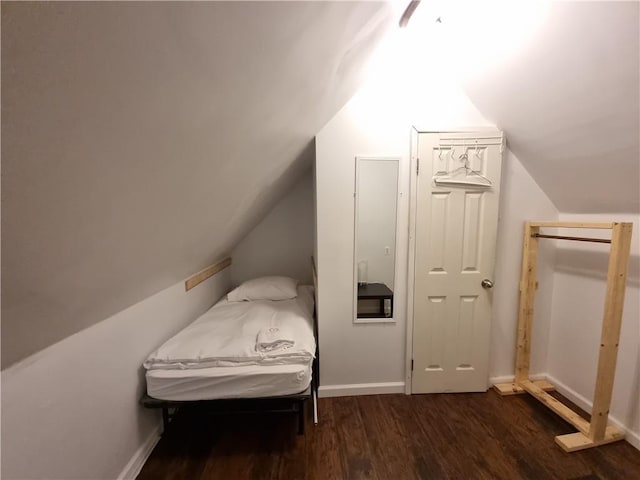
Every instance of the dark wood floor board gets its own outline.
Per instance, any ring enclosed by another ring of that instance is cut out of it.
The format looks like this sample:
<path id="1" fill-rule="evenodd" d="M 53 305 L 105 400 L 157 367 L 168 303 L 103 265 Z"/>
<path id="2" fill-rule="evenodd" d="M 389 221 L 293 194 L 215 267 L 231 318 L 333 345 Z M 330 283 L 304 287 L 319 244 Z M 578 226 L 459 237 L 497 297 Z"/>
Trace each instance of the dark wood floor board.
<path id="1" fill-rule="evenodd" d="M 494 392 L 489 392 L 491 398 L 495 401 L 494 408 L 489 409 L 488 425 L 497 432 L 497 436 L 503 438 L 503 444 L 506 451 L 517 461 L 518 471 L 521 478 L 538 480 L 562 478 L 566 479 L 572 476 L 589 474 L 590 470 L 579 460 L 565 453 L 555 444 L 554 437 L 561 434 L 575 432 L 574 428 L 545 407 L 532 397 L 525 395 L 507 398 L 501 397 Z"/>
<path id="2" fill-rule="evenodd" d="M 445 466 L 437 449 L 440 442 L 433 443 L 427 434 L 420 421 L 416 420 L 416 414 L 414 411 L 414 407 L 416 396 L 409 397 L 405 395 L 389 395 L 381 398 L 381 403 L 389 408 L 393 415 L 396 421 L 400 426 L 408 439 L 409 452 L 413 459 L 414 470 L 419 479 L 430 479 L 437 480 L 450 478 L 445 470 Z"/>
<path id="3" fill-rule="evenodd" d="M 481 420 L 500 446 L 502 450 L 514 466 L 519 478 L 526 479 L 544 479 L 553 478 L 553 472 L 549 470 L 544 460 L 548 448 L 555 448 L 554 453 L 563 453 L 554 445 L 552 433 L 541 426 L 533 419 L 529 404 L 524 397 L 502 398 L 494 392 L 488 392 L 488 405 Z M 536 409 L 544 406 L 535 405 Z M 546 441 L 542 438 L 546 436 Z"/>
<path id="4" fill-rule="evenodd" d="M 412 455 L 409 446 L 409 440 L 402 425 L 398 421 L 391 408 L 382 404 L 379 396 L 357 396 L 357 401 L 367 440 L 369 444 L 374 469 L 380 478 L 384 479 L 397 477 L 408 480 L 419 479 L 414 467 Z M 403 402 L 405 409 L 410 407 L 409 402 Z M 402 395 L 403 399 L 407 397 Z"/>
<path id="5" fill-rule="evenodd" d="M 341 456 L 342 473 L 345 479 L 353 480 L 366 479 L 378 479 L 377 473 L 373 470 L 372 457 L 362 419 L 358 408 L 357 397 L 329 398 L 333 409 L 336 433 L 338 437 L 339 448 Z"/>
<path id="6" fill-rule="evenodd" d="M 458 421 L 459 412 L 455 412 L 453 417 L 442 418 L 439 411 L 439 395 L 417 395 L 412 397 L 412 406 L 410 412 L 412 416 L 412 420 L 419 428 L 422 433 L 423 440 L 428 449 L 428 453 L 434 455 L 445 478 L 463 478 L 463 462 L 457 461 L 452 463 L 451 459 L 457 454 L 468 454 L 456 441 L 456 431 L 452 424 Z"/>
<path id="7" fill-rule="evenodd" d="M 509 471 L 512 477 L 512 465 L 506 464 L 509 460 L 498 446 L 490 441 L 490 434 L 477 419 L 478 415 L 482 414 L 482 410 L 477 407 L 473 394 L 463 396 L 442 394 L 434 396 L 432 409 L 438 418 L 446 418 L 447 430 L 442 434 L 447 435 L 446 442 L 447 447 L 442 454 L 446 464 L 454 466 L 450 475 L 455 478 L 470 478 L 489 479 L 502 478 L 506 476 L 501 470 Z M 423 402 L 432 402 L 428 395 L 423 398 Z M 451 417 L 447 414 L 452 410 L 456 412 Z M 444 423 L 440 420 L 438 424 Z"/>
<path id="8" fill-rule="evenodd" d="M 603 446 L 591 452 L 576 452 L 581 460 L 592 469 L 593 474 L 602 479 L 613 480 L 626 480 L 632 478 L 635 480 L 640 479 L 640 458 L 632 452 L 625 448 L 620 448 L 624 445 L 621 441 L 613 444 Z M 636 471 L 635 477 L 629 477 L 629 471 Z"/>
<path id="9" fill-rule="evenodd" d="M 164 437 L 154 450 L 153 455 L 158 459 L 154 461 L 148 461 L 138 478 L 140 480 L 151 480 L 164 477 L 166 471 L 174 472 L 172 478 L 184 480 L 198 478 L 210 456 L 211 446 L 215 441 L 215 433 L 208 429 L 207 425 L 188 415 L 180 415 L 171 425 L 171 430 Z"/>
<path id="10" fill-rule="evenodd" d="M 312 436 L 315 432 L 309 432 L 309 435 L 298 435 L 295 429 L 290 428 L 287 432 L 288 434 L 285 442 L 286 448 L 282 449 L 279 456 L 278 466 L 275 477 L 279 479 L 304 480 L 307 475 L 307 457 L 306 459 L 307 444 Z M 257 472 L 253 477 L 257 479 Z M 289 417 L 293 420 L 295 418 Z"/>
<path id="11" fill-rule="evenodd" d="M 473 400 L 473 395 L 458 398 L 454 395 L 439 395 L 437 409 L 439 415 L 444 416 L 448 410 L 454 409 L 457 413 L 456 417 L 449 424 L 454 435 L 451 445 L 447 453 L 447 461 L 453 463 L 458 459 L 458 465 L 462 473 L 462 478 L 479 478 L 489 480 L 500 477 L 494 472 L 503 464 L 492 466 L 488 457 L 492 452 L 492 443 L 488 441 L 488 435 L 481 424 L 477 422 L 476 415 L 480 413 L 475 408 L 475 404 L 468 403 Z M 460 450 L 462 453 L 464 460 L 460 462 Z M 497 451 L 493 451 L 494 457 Z"/>
<path id="12" fill-rule="evenodd" d="M 448 396 L 449 402 L 446 408 L 459 408 L 463 413 L 464 422 L 461 426 L 463 430 L 461 434 L 465 444 L 470 443 L 475 453 L 474 459 L 483 475 L 493 479 L 506 479 L 510 480 L 514 478 L 514 472 L 517 468 L 516 460 L 506 451 L 500 437 L 486 420 L 486 411 L 488 407 L 487 403 L 492 401 L 486 394 L 474 394 L 455 398 Z"/>
<path id="13" fill-rule="evenodd" d="M 226 480 L 238 478 L 249 478 L 258 480 L 276 478 L 281 478 L 278 472 L 283 455 L 291 450 L 295 439 L 295 420 L 292 416 L 276 415 L 271 414 L 264 417 L 253 415 L 242 417 L 234 416 L 220 419 L 216 422 L 210 422 L 210 428 L 226 432 L 225 439 L 212 446 L 210 456 L 202 471 L 200 478 L 208 480 Z"/>
<path id="14" fill-rule="evenodd" d="M 529 395 L 502 397 L 491 391 L 480 394 L 389 395 L 319 399 L 320 425 L 314 426 L 308 411 L 305 436 L 296 436 L 296 417 L 273 415 L 210 417 L 186 413 L 179 414 L 154 450 L 138 479 L 238 480 L 342 480 L 352 479 L 405 480 L 473 480 L 477 479 L 506 480 L 640 480 L 640 452 L 624 441 L 571 454 L 564 453 L 554 442 L 555 435 L 575 432 L 573 428 Z"/>
<path id="15" fill-rule="evenodd" d="M 308 422 L 309 427 L 305 435 L 307 442 L 307 451 L 305 456 L 307 463 L 307 473 L 306 478 L 310 480 L 320 479 L 333 480 L 343 480 L 340 450 L 336 433 L 336 429 L 333 412 L 332 403 L 322 399 L 320 402 L 321 407 L 319 411 L 319 425 L 313 426 Z"/>
<path id="16" fill-rule="evenodd" d="M 442 415 L 443 410 L 448 411 L 448 395 L 418 395 L 413 403 L 413 412 L 415 421 L 420 425 L 429 445 L 438 456 L 447 478 L 488 478 L 481 465 L 482 459 L 478 446 L 471 441 L 465 419 L 463 409 L 459 408 L 445 416 Z"/>
<path id="17" fill-rule="evenodd" d="M 489 421 L 493 429 L 501 429 L 507 438 L 511 430 L 518 433 L 517 438 L 509 438 L 508 447 L 516 447 L 521 453 L 512 453 L 519 456 L 520 471 L 523 478 L 540 479 L 571 479 L 575 478 L 626 479 L 640 478 L 640 455 L 626 441 L 570 454 L 563 452 L 555 443 L 555 436 L 575 432 L 574 427 L 561 419 L 530 396 L 525 395 L 512 398 L 503 405 L 502 414 L 512 419 L 506 424 L 493 417 Z M 589 415 L 558 394 L 553 394 L 588 420 Z M 497 415 L 498 409 L 488 409 L 492 416 Z M 534 466 L 530 457 L 535 458 Z M 501 401 L 508 400 L 497 397 Z M 513 423 L 513 428 L 507 427 Z"/>

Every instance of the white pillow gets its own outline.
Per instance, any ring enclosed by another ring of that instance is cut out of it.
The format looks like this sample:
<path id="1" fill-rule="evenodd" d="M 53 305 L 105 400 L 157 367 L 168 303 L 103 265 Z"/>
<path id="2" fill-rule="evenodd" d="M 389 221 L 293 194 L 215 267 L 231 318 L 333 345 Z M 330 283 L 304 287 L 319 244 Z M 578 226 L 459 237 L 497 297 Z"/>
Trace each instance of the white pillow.
<path id="1" fill-rule="evenodd" d="M 283 300 L 295 298 L 297 295 L 297 280 L 289 277 L 279 276 L 268 276 L 250 280 L 245 282 L 227 294 L 228 301 L 232 302 L 258 300 Z"/>

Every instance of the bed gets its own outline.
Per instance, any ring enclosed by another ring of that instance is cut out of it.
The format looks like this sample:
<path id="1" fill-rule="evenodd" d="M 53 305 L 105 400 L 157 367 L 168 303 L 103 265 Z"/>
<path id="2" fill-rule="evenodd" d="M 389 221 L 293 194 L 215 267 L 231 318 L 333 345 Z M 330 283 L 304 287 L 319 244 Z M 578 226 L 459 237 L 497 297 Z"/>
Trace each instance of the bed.
<path id="1" fill-rule="evenodd" d="M 242 284 L 188 326 L 151 353 L 145 361 L 147 392 L 141 402 L 144 407 L 162 409 L 165 432 L 176 409 L 196 407 L 212 412 L 224 413 L 237 411 L 290 412 L 298 415 L 298 433 L 304 433 L 304 405 L 311 398 L 315 402 L 317 395 L 317 333 L 314 317 L 314 289 L 310 286 L 301 286 L 287 277 L 265 277 Z"/>

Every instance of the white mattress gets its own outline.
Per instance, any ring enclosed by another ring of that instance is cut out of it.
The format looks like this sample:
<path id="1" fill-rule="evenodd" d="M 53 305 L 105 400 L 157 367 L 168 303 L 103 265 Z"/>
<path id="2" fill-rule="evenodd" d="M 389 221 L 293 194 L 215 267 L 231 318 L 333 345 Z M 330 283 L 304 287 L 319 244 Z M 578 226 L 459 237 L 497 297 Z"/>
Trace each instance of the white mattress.
<path id="1" fill-rule="evenodd" d="M 276 396 L 300 393 L 307 389 L 311 380 L 311 363 L 304 365 L 293 364 L 277 365 L 252 365 L 229 367 L 215 367 L 183 370 L 175 369 L 155 369 L 146 371 L 147 392 L 149 396 L 162 400 L 185 401 L 222 399 L 229 398 L 250 398 Z"/>
<path id="2" fill-rule="evenodd" d="M 280 365 L 285 364 L 308 365 L 315 354 L 316 345 L 313 333 L 313 286 L 298 286 L 298 297 L 290 300 L 276 301 L 262 300 L 242 302 L 230 302 L 224 299 L 149 355 L 143 364 L 147 370 L 156 369 L 195 369 L 215 367 L 232 367 L 254 365 Z M 256 350 L 257 336 L 261 330 L 275 325 L 285 328 L 289 331 L 295 343 L 291 348 L 266 352 Z"/>

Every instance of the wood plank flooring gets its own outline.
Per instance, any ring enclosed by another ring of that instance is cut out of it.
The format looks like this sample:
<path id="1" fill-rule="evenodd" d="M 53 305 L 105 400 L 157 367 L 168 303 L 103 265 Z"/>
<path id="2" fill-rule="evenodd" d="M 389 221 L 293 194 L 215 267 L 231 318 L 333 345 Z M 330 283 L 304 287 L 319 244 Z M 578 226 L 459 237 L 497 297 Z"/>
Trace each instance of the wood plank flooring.
<path id="1" fill-rule="evenodd" d="M 575 480 L 640 479 L 640 452 L 627 443 L 622 442 L 570 454 L 563 453 L 554 441 L 554 436 L 576 431 L 528 395 L 502 397 L 491 391 L 477 394 L 389 395 L 319 399 L 320 425 L 314 426 L 309 414 L 305 436 L 297 436 L 295 415 L 249 415 L 237 417 L 203 417 L 183 413 L 178 416 L 145 465 L 138 479 L 240 480 L 245 479 L 321 480 L 366 479 L 390 480 L 433 479 L 570 479 Z"/>

